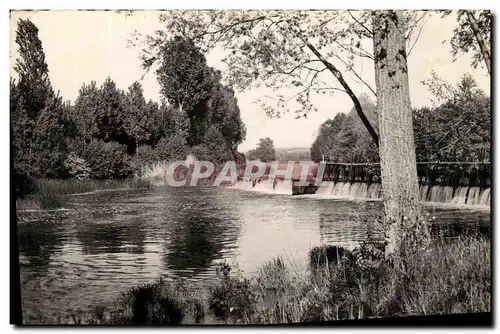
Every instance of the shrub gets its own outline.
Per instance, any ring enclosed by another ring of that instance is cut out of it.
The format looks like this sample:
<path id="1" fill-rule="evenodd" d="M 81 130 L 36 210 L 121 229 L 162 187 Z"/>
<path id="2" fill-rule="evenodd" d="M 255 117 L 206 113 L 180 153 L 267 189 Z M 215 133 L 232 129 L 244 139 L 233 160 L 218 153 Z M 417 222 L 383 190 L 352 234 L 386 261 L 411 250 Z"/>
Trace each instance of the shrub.
<path id="1" fill-rule="evenodd" d="M 321 246 L 317 246 L 313 248 L 309 251 L 309 262 L 311 269 L 314 269 L 323 266 L 331 264 L 339 264 L 343 260 L 353 262 L 354 260 L 352 253 L 348 250 L 342 247 L 333 245 L 323 245 Z"/>
<path id="2" fill-rule="evenodd" d="M 14 189 L 16 198 L 22 198 L 34 192 L 36 188 L 36 187 L 32 179 L 28 177 L 26 173 L 20 172 L 16 170 L 14 170 Z"/>
<path id="3" fill-rule="evenodd" d="M 129 158 L 126 151 L 127 149 L 126 145 L 121 145 L 115 142 L 106 142 L 99 140 L 94 140 L 85 146 L 82 156 L 88 163 L 92 171 L 92 177 L 100 179 L 109 178 L 121 178 L 129 176 L 132 172 L 129 163 Z"/>
<path id="4" fill-rule="evenodd" d="M 164 137 L 159 141 L 154 150 L 155 152 L 157 161 L 170 161 L 181 160 L 185 159 L 188 153 L 188 148 L 184 139 L 180 136 L 172 136 L 170 137 Z"/>
<path id="5" fill-rule="evenodd" d="M 77 156 L 75 152 L 70 152 L 65 162 L 65 165 L 70 175 L 80 180 L 85 179 L 89 179 L 92 173 L 91 169 L 85 160 Z"/>
<path id="6" fill-rule="evenodd" d="M 118 307 L 111 312 L 111 316 L 108 322 L 114 324 L 130 324 L 135 325 L 158 324 L 177 324 L 181 322 L 187 314 L 191 314 L 197 322 L 204 316 L 204 304 L 193 292 L 186 284 L 184 280 L 177 280 L 173 282 L 167 282 L 164 278 L 160 278 L 154 282 L 149 284 L 143 284 L 122 294 L 120 298 Z"/>
<path id="7" fill-rule="evenodd" d="M 255 302 L 255 296 L 251 290 L 250 282 L 247 278 L 243 278 L 240 273 L 231 274 L 231 267 L 226 263 L 222 263 L 217 268 L 217 275 L 218 281 L 209 288 L 210 297 L 209 298 L 209 309 L 213 312 L 216 317 L 226 320 L 230 320 L 236 322 L 248 322 L 251 316 Z"/>
<path id="8" fill-rule="evenodd" d="M 156 162 L 157 160 L 156 154 L 152 147 L 148 145 L 138 147 L 136 154 L 132 157 L 131 162 L 131 166 L 136 175 L 140 175 L 144 167 L 152 164 Z"/>

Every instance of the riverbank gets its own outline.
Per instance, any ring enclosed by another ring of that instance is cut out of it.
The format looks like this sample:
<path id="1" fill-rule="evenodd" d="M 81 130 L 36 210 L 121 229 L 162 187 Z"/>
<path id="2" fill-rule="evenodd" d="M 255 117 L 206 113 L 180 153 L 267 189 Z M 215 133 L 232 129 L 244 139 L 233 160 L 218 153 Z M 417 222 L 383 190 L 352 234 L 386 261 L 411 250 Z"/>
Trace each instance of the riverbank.
<path id="1" fill-rule="evenodd" d="M 68 195 L 85 194 L 99 191 L 129 189 L 149 188 L 153 185 L 150 180 L 138 178 L 131 179 L 115 180 L 116 179 L 103 180 L 91 179 L 87 180 L 69 179 L 38 179 L 33 181 L 34 188 L 33 192 L 21 198 L 16 199 L 16 211 L 30 211 L 53 210 L 61 208 L 64 203 L 64 196 Z"/>
<path id="2" fill-rule="evenodd" d="M 478 235 L 449 239 L 437 239 L 426 249 L 415 249 L 403 258 L 387 261 L 376 244 L 366 243 L 351 252 L 331 246 L 316 247 L 309 252 L 310 265 L 307 271 L 297 272 L 288 267 L 283 259 L 278 257 L 262 266 L 256 274 L 246 278 L 236 269 L 224 263 L 219 266 L 216 281 L 206 285 L 203 291 L 192 288 L 184 279 L 170 282 L 160 278 L 153 283 L 141 285 L 123 293 L 113 305 L 96 305 L 94 313 L 78 316 L 70 315 L 62 322 L 119 324 L 227 323 L 244 324 L 265 324 L 407 316 L 481 312 L 491 311 L 491 241 Z M 41 318 L 40 322 L 49 323 L 55 320 Z"/>

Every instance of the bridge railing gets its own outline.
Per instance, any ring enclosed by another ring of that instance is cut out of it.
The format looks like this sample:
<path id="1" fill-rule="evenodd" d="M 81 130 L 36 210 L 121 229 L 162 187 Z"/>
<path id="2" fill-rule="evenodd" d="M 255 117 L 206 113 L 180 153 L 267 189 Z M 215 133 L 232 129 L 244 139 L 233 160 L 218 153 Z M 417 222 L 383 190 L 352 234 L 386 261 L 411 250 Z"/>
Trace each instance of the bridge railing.
<path id="1" fill-rule="evenodd" d="M 417 172 L 419 183 L 430 185 L 468 186 L 491 187 L 491 163 L 487 162 L 417 162 Z M 380 163 L 344 163 L 326 162 L 325 171 L 323 177 L 323 181 L 346 182 L 380 182 Z"/>

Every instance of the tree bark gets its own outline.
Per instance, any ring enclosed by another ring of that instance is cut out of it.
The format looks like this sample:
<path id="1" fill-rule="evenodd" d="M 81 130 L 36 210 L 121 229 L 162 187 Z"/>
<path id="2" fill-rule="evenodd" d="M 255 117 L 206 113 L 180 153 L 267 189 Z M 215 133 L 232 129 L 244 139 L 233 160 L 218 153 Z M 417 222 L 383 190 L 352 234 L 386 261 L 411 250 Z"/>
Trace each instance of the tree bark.
<path id="1" fill-rule="evenodd" d="M 405 41 L 405 29 L 402 13 L 398 11 L 375 11 L 372 20 L 374 34 L 375 72 L 380 143 L 379 147 L 383 198 L 384 204 L 385 223 L 388 243 L 386 250 L 388 254 L 399 252 L 402 238 L 416 225 L 420 216 L 420 203 L 413 129 L 412 110 L 411 110 Z"/>
<path id="2" fill-rule="evenodd" d="M 473 12 L 469 10 L 466 10 L 466 12 L 471 29 L 479 45 L 481 53 L 482 53 L 489 75 L 491 76 L 491 57 L 489 49 L 487 46 L 481 33 L 475 17 Z"/>

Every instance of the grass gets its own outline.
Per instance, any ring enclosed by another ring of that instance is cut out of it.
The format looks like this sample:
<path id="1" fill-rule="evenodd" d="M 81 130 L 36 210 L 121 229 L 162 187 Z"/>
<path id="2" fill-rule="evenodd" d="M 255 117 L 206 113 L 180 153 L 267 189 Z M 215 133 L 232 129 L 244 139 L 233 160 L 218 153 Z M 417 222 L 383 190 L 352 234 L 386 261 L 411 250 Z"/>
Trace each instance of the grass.
<path id="1" fill-rule="evenodd" d="M 102 180 L 94 179 L 86 180 L 68 179 L 64 180 L 54 179 L 40 179 L 35 181 L 37 192 L 55 191 L 59 194 L 63 195 L 70 194 L 78 194 L 91 192 L 99 190 L 108 190 L 128 188 L 148 188 L 152 185 L 147 180 L 136 178 L 132 179 L 125 179 L 121 180 L 117 179 L 110 179 Z"/>
<path id="2" fill-rule="evenodd" d="M 62 207 L 64 203 L 64 195 L 87 193 L 100 190 L 107 190 L 129 188 L 149 188 L 152 186 L 150 180 L 135 178 L 137 179 L 113 180 L 87 180 L 67 179 L 63 180 L 59 179 L 39 179 L 34 181 L 35 189 L 34 193 L 28 195 L 21 199 L 16 199 L 16 208 L 18 211 L 27 210 L 47 210 L 56 209 Z"/>
<path id="3" fill-rule="evenodd" d="M 218 268 L 216 281 L 209 283 L 206 291 L 197 291 L 184 281 L 168 282 L 162 279 L 150 284 L 145 284 L 124 293 L 108 311 L 101 310 L 86 318 L 92 323 L 123 324 L 170 324 L 202 321 L 207 314 L 227 323 L 254 324 L 287 323 L 383 317 L 460 313 L 487 312 L 491 311 L 491 241 L 476 235 L 447 240 L 436 240 L 426 249 L 418 249 L 403 258 L 386 260 L 377 245 L 364 244 L 352 251 L 329 245 L 321 246 L 310 251 L 310 269 L 301 272 L 291 271 L 279 257 L 263 265 L 253 277 L 243 277 L 241 272 L 224 263 Z M 318 255 L 325 260 L 318 262 Z"/>

